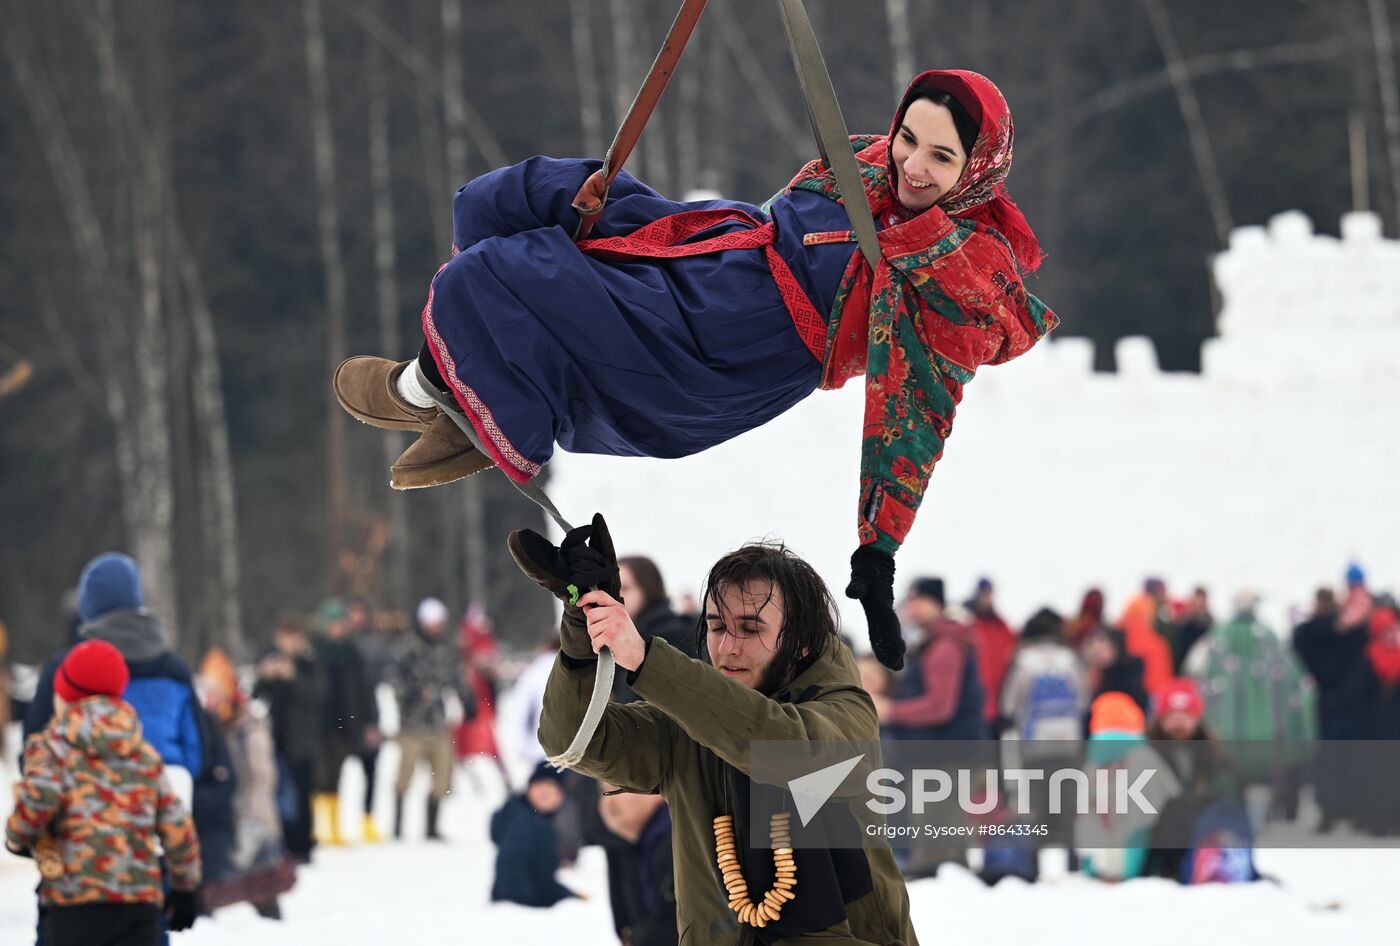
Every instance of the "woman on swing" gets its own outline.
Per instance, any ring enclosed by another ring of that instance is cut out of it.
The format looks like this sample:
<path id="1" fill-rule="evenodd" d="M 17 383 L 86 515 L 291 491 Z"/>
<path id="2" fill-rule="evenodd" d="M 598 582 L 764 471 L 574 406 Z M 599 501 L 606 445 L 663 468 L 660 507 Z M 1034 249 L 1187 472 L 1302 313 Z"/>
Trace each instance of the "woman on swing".
<path id="1" fill-rule="evenodd" d="M 495 465 L 519 484 L 534 478 L 558 445 L 571 452 L 668 458 L 697 453 L 765 423 L 818 389 L 835 389 L 859 374 L 867 377 L 858 535 L 848 595 L 863 601 L 877 656 L 889 666 L 902 662 L 903 644 L 893 612 L 893 555 L 908 532 L 950 428 L 963 387 L 979 366 L 1019 356 L 1057 324 L 1054 314 L 1022 286 L 1021 273 L 1035 271 L 1042 255 L 1034 234 L 1003 186 L 1011 164 L 1013 132 L 1010 111 L 995 84 L 974 72 L 925 71 L 906 90 L 887 136 L 853 136 L 852 143 L 879 233 L 881 260 L 873 272 L 857 245 L 831 171 L 823 160 L 810 163 L 763 208 L 727 199 L 684 204 L 666 198 L 624 172 L 617 177 L 591 239 L 574 243 L 579 217 L 570 202 L 599 161 L 537 158 L 475 178 L 455 196 L 453 255 L 433 280 L 422 321 L 426 340 L 416 364 L 362 355 L 340 365 L 333 383 L 341 405 L 363 423 L 422 434 L 391 468 L 391 485 L 402 490 L 444 484 Z M 470 422 L 485 454 L 438 407 L 444 391 Z"/>

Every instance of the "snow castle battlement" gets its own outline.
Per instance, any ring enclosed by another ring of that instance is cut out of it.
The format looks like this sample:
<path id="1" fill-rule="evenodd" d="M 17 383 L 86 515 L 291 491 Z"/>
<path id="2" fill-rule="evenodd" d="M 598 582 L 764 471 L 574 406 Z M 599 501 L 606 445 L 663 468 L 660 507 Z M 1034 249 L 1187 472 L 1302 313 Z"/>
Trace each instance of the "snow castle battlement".
<path id="1" fill-rule="evenodd" d="M 1201 375 L 1162 375 L 1153 342 L 1145 337 L 1122 338 L 1115 345 L 1116 372 L 1098 376 L 1099 382 L 1117 381 L 1124 390 L 1190 377 L 1208 385 L 1266 392 L 1308 384 L 1375 393 L 1378 388 L 1400 388 L 1400 241 L 1383 238 L 1380 217 L 1370 212 L 1349 213 L 1341 218 L 1341 238 L 1314 233 L 1311 221 L 1298 210 L 1274 216 L 1266 226 L 1240 227 L 1232 233 L 1229 248 L 1213 258 L 1212 273 L 1223 303 L 1218 320 L 1218 336 L 1203 343 Z M 1039 385 L 1053 379 L 1076 388 L 1093 374 L 1094 346 L 1089 339 L 1051 336 L 1051 342 L 1030 352 L 1004 380 L 1014 386 Z"/>
<path id="2" fill-rule="evenodd" d="M 1316 383 L 1393 387 L 1400 383 L 1396 360 L 1400 347 L 1400 241 L 1383 239 L 1380 218 L 1372 213 L 1350 213 L 1341 219 L 1341 239 L 1314 233 L 1308 217 L 1295 211 L 1274 216 L 1267 226 L 1235 229 L 1228 249 L 1215 258 L 1212 271 L 1224 302 L 1218 322 L 1220 337 L 1208 341 L 1203 350 L 1203 372 L 1207 377 L 1253 385 Z"/>

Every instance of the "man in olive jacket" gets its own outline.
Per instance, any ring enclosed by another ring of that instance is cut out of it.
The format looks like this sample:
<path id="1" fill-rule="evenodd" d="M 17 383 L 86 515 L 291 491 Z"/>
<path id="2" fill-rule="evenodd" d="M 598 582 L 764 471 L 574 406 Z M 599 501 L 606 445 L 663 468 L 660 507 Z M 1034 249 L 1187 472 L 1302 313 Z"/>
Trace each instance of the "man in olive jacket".
<path id="1" fill-rule="evenodd" d="M 662 793 L 672 810 L 677 919 L 681 943 L 747 944 L 752 943 L 915 944 L 907 891 L 888 847 L 851 852 L 798 851 L 799 880 L 780 920 L 763 929 L 740 924 L 729 903 L 716 862 L 715 816 L 737 814 L 731 786 L 751 775 L 750 743 L 759 740 L 877 741 L 879 727 L 871 698 L 861 687 L 853 655 L 838 637 L 831 595 L 813 568 L 781 546 L 762 544 L 743 547 L 715 564 L 707 582 L 700 660 L 688 657 L 659 637 L 644 642 L 622 604 L 605 591 L 592 591 L 565 608 L 561 652 L 548 681 L 539 728 L 540 743 L 552 756 L 565 750 L 577 729 L 593 687 L 597 651 L 608 646 L 641 702 L 609 705 L 577 771 L 634 792 Z M 821 889 L 814 879 L 804 885 L 803 857 L 840 861 L 841 883 Z"/>

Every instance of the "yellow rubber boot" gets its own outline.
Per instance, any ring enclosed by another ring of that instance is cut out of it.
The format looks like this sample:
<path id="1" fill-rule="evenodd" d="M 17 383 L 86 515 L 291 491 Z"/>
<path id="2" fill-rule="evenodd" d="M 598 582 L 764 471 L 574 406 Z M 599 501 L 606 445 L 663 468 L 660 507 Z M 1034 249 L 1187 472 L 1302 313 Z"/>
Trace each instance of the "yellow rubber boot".
<path id="1" fill-rule="evenodd" d="M 313 797 L 314 813 L 314 827 L 317 843 L 325 845 L 338 846 L 344 844 L 339 825 L 339 798 L 337 794 L 329 793 L 318 793 Z"/>
<path id="2" fill-rule="evenodd" d="M 340 846 L 346 843 L 340 829 L 340 799 L 338 794 L 328 795 L 329 801 L 330 829 L 327 843 L 333 846 Z"/>
<path id="3" fill-rule="evenodd" d="M 368 813 L 363 814 L 362 829 L 362 834 L 363 840 L 367 843 L 378 843 L 383 840 L 377 829 L 373 816 Z"/>

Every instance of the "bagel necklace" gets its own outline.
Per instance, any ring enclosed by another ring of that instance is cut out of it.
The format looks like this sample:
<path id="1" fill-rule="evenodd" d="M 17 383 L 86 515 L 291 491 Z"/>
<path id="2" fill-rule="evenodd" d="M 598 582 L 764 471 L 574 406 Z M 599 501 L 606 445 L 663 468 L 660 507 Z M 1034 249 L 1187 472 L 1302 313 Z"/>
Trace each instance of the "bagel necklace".
<path id="1" fill-rule="evenodd" d="M 751 899 L 743 874 L 734 832 L 734 820 L 732 815 L 717 816 L 713 821 L 717 863 L 729 896 L 728 906 L 736 913 L 741 923 L 760 928 L 778 919 L 783 905 L 795 897 L 796 871 L 790 833 L 790 813 L 783 812 L 770 816 L 769 840 L 773 850 L 775 877 L 774 885 L 757 902 Z"/>

